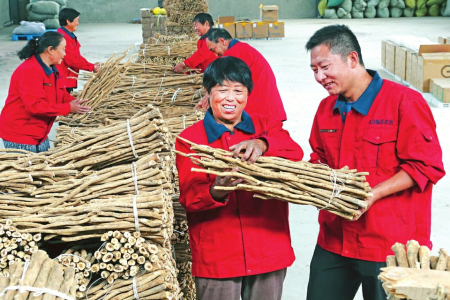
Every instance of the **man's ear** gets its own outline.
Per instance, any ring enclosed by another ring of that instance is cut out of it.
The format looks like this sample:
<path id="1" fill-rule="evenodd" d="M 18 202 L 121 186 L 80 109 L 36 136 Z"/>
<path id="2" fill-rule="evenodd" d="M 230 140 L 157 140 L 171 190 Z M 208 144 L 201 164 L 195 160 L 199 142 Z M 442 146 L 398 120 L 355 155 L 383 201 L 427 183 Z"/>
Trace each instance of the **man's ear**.
<path id="1" fill-rule="evenodd" d="M 359 64 L 359 56 L 356 51 L 352 51 L 348 56 L 349 57 L 347 57 L 349 61 L 352 68 L 354 68 L 358 66 Z"/>

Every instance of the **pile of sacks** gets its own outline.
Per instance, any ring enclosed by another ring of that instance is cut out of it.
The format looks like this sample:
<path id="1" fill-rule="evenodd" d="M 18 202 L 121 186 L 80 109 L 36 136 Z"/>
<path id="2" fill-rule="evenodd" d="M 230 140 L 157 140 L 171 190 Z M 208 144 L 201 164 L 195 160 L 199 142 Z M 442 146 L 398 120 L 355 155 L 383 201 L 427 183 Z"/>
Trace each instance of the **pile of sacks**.
<path id="1" fill-rule="evenodd" d="M 46 29 L 56 29 L 60 27 L 59 23 L 58 16 L 60 10 L 66 7 L 66 0 L 54 0 L 50 1 L 44 0 L 31 0 L 27 7 L 26 7 L 28 15 L 28 21 L 38 21 L 44 23 Z"/>
<path id="2" fill-rule="evenodd" d="M 445 16 L 447 4 L 450 0 L 320 0 L 318 7 L 320 15 L 325 18 L 332 19 L 371 18 L 379 17 L 380 18 L 387 18 L 391 17 L 395 18 L 402 17 L 409 17 L 438 16 Z"/>

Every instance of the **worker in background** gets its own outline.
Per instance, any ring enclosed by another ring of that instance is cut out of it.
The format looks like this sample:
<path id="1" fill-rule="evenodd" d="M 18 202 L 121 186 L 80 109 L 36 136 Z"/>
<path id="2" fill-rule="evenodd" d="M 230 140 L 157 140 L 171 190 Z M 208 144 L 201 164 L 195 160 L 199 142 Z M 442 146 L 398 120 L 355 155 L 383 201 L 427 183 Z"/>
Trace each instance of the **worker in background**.
<path id="1" fill-rule="evenodd" d="M 48 134 L 56 117 L 62 115 L 66 115 L 70 113 L 87 113 L 91 108 L 81 105 L 88 100 L 77 100 L 65 90 L 65 79 L 54 66 L 60 64 L 65 54 L 66 42 L 63 36 L 58 32 L 45 32 L 40 38 L 30 40 L 23 49 L 18 52 L 19 58 L 25 60 L 12 74 L 8 95 L 0 115 L 0 136 L 3 140 L 5 148 L 15 148 L 37 153 L 46 151 L 50 148 Z"/>
<path id="2" fill-rule="evenodd" d="M 200 69 L 201 73 L 205 71 L 209 64 L 217 58 L 214 54 L 210 52 L 206 44 L 205 37 L 207 33 L 212 27 L 214 23 L 211 15 L 207 13 L 199 13 L 194 17 L 193 21 L 193 25 L 195 30 L 197 34 L 200 38 L 197 43 L 197 51 L 195 52 L 188 58 L 174 66 L 172 70 L 178 73 L 182 73 L 186 72 L 186 67 L 193 69 Z"/>
<path id="3" fill-rule="evenodd" d="M 216 186 L 235 186 L 244 180 L 240 178 L 223 177 L 190 171 L 195 166 L 189 157 L 177 154 L 176 165 L 179 173 L 180 193 L 180 202 L 186 210 L 189 229 L 190 245 L 192 256 L 192 274 L 195 278 L 197 300 L 252 300 L 260 299 L 271 300 L 280 300 L 287 268 L 294 262 L 295 258 L 291 243 L 288 218 L 288 203 L 274 199 L 264 200 L 255 198 L 253 192 L 215 190 Z M 185 129 L 180 136 L 195 143 L 234 152 L 234 157 L 238 157 L 239 153 L 243 152 L 242 161 L 252 164 L 262 155 L 282 157 L 296 161 L 302 160 L 303 151 L 284 128 L 281 121 L 265 115 L 250 115 L 245 112 L 246 103 L 253 86 L 250 69 L 242 60 L 234 57 L 223 57 L 212 62 L 205 72 L 203 78 L 203 85 L 209 94 L 210 107 L 203 120 Z M 176 149 L 184 153 L 192 153 L 191 145 L 177 138 Z"/>
<path id="4" fill-rule="evenodd" d="M 365 69 L 358 40 L 346 25 L 330 25 L 315 32 L 305 46 L 310 53 L 311 65 L 316 81 L 330 94 L 319 105 L 312 127 L 310 142 L 312 150 L 310 162 L 325 164 L 334 169 L 345 167 L 371 173 L 366 178 L 373 190 L 373 196 L 366 199 L 368 208 L 361 209 L 351 222 L 324 210 L 319 211 L 320 232 L 310 267 L 310 274 L 307 295 L 307 300 L 353 300 L 360 284 L 365 300 L 383 300 L 387 297 L 378 278 L 381 267 L 385 267 L 386 256 L 393 254 L 391 247 L 397 242 L 405 244 L 411 239 L 431 248 L 432 244 L 430 240 L 432 187 L 445 175 L 442 159 L 442 152 L 436 132 L 436 125 L 429 107 L 420 93 L 401 85 L 381 78 L 376 71 Z"/>
<path id="5" fill-rule="evenodd" d="M 60 74 L 65 77 L 67 91 L 70 92 L 77 88 L 77 83 L 78 73 L 80 70 L 89 71 L 96 73 L 99 71 L 100 65 L 99 63 L 92 64 L 85 59 L 80 53 L 80 48 L 81 46 L 77 38 L 74 33 L 76 31 L 79 24 L 79 17 L 80 13 L 74 9 L 70 8 L 63 8 L 59 13 L 59 18 L 60 28 L 56 31 L 64 35 L 66 42 L 66 55 L 63 60 L 63 61 L 58 67 Z"/>
<path id="6" fill-rule="evenodd" d="M 232 56 L 242 59 L 250 68 L 254 85 L 253 91 L 249 96 L 245 110 L 250 114 L 262 114 L 284 122 L 287 118 L 281 97 L 277 87 L 275 75 L 266 59 L 254 48 L 247 44 L 232 38 L 227 30 L 219 28 L 212 28 L 206 36 L 206 43 L 209 50 L 219 56 Z M 197 104 L 197 108 L 208 108 L 208 101 L 204 98 Z"/>

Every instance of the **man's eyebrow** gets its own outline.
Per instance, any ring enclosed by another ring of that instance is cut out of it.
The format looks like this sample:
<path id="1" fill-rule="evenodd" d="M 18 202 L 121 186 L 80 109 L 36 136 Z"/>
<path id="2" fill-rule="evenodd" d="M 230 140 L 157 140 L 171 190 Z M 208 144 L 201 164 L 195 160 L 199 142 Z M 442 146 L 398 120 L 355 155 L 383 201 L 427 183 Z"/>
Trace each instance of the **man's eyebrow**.
<path id="1" fill-rule="evenodd" d="M 327 59 L 324 59 L 320 61 L 316 64 L 320 64 L 327 61 Z M 315 65 L 311 64 L 310 63 L 310 67 L 313 67 Z"/>

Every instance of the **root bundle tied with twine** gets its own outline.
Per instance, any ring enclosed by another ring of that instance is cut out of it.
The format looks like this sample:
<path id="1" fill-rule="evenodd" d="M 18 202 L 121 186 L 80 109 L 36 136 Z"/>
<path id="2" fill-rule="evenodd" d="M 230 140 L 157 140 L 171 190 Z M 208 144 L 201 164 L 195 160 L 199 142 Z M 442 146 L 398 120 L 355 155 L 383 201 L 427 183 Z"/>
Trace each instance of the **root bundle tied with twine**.
<path id="1" fill-rule="evenodd" d="M 99 237 L 104 233 L 111 230 L 133 230 L 139 227 L 142 236 L 156 243 L 166 246 L 170 245 L 170 238 L 172 234 L 173 213 L 171 200 L 167 193 L 173 189 L 171 183 L 160 169 L 154 167 L 154 154 L 143 157 L 133 164 L 107 168 L 90 175 L 41 187 L 35 191 L 39 197 L 34 200 L 33 206 L 16 204 L 14 200 L 7 206 L 0 206 L 0 214 L 5 218 L 10 218 L 23 233 L 45 233 L 44 240 L 59 239 L 65 242 L 77 241 Z M 30 203 L 32 198 L 26 197 Z"/>
<path id="2" fill-rule="evenodd" d="M 166 29 L 168 34 L 171 35 L 183 34 L 194 35 L 195 33 L 194 29 L 192 26 L 193 19 L 195 15 L 199 13 L 208 11 L 208 5 L 207 1 L 203 0 L 165 0 L 164 3 L 167 13 Z"/>
<path id="3" fill-rule="evenodd" d="M 50 259 L 45 251 L 39 250 L 32 254 L 31 258 L 25 262 L 20 261 L 16 262 L 10 266 L 10 273 L 8 277 L 0 275 L 0 299 L 5 300 L 52 300 L 56 299 L 61 300 L 75 300 L 77 286 L 75 278 L 75 268 L 69 267 L 63 267 L 58 261 Z"/>
<path id="4" fill-rule="evenodd" d="M 132 63 L 133 57 L 129 58 L 125 63 L 120 63 L 128 54 L 129 48 L 119 57 L 115 57 L 115 53 L 103 64 L 98 73 L 93 75 L 86 83 L 79 97 L 81 99 L 90 99 L 83 105 L 91 107 L 94 107 L 106 97 L 109 95 L 112 90 L 123 76 L 126 74 L 128 65 Z M 89 117 L 89 114 L 69 114 L 72 118 L 81 122 Z"/>
<path id="5" fill-rule="evenodd" d="M 136 62 L 143 63 L 150 63 L 160 65 L 173 65 L 183 61 L 190 56 L 197 50 L 196 46 L 198 38 L 194 37 L 191 35 L 180 34 L 180 35 L 165 36 L 161 35 L 156 35 L 150 38 L 144 43 L 140 45 L 139 56 Z M 188 26 L 191 27 L 187 33 L 191 33 L 194 32 L 192 26 Z"/>
<path id="6" fill-rule="evenodd" d="M 7 220 L 4 225 L 0 223 L 0 274 L 7 277 L 10 277 L 10 267 L 15 263 L 30 260 L 32 254 L 39 250 L 39 243 L 41 240 L 41 234 L 39 233 L 33 235 L 29 233 L 25 233 L 21 232 L 14 227 L 11 220 Z"/>
<path id="7" fill-rule="evenodd" d="M 324 165 L 307 163 L 303 161 L 295 162 L 282 158 L 261 156 L 255 163 L 250 165 L 238 158 L 232 158 L 233 153 L 225 150 L 212 148 L 204 145 L 198 145 L 180 137 L 177 138 L 191 145 L 191 150 L 196 152 L 187 154 L 177 151 L 177 154 L 191 158 L 191 162 L 203 168 L 193 168 L 191 172 L 198 172 L 211 174 L 219 176 L 231 176 L 245 179 L 245 183 L 232 187 L 215 187 L 216 189 L 229 191 L 240 190 L 255 192 L 254 197 L 265 199 L 276 199 L 296 204 L 311 205 L 350 220 L 357 214 L 359 209 L 368 207 L 365 199 L 371 196 L 371 189 L 365 177 L 368 173 L 344 168 L 335 170 Z M 238 172 L 233 172 L 228 170 L 238 166 Z"/>

